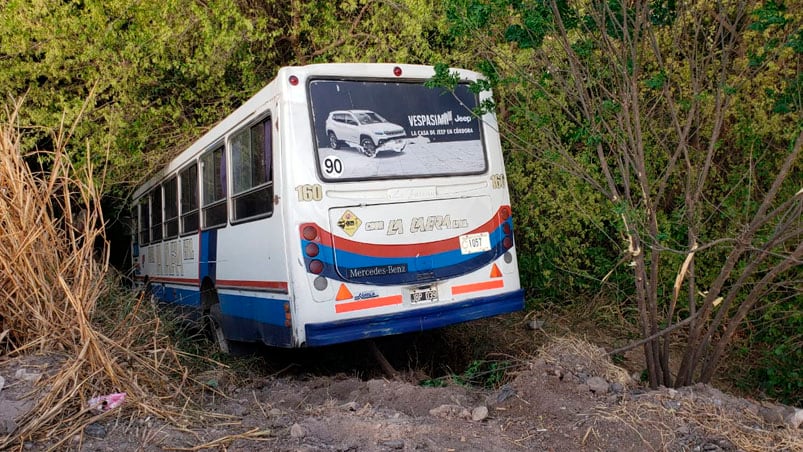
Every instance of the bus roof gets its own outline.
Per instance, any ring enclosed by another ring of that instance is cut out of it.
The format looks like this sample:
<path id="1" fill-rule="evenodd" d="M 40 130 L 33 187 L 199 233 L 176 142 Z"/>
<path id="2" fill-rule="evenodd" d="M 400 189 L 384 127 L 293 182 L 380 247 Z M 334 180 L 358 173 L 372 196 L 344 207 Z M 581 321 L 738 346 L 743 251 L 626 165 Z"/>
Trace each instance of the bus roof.
<path id="1" fill-rule="evenodd" d="M 260 112 L 265 104 L 280 93 L 296 86 L 304 87 L 308 79 L 318 77 L 352 79 L 388 79 L 411 80 L 429 80 L 434 74 L 434 66 L 387 63 L 322 63 L 303 66 L 289 66 L 280 68 L 275 78 L 240 106 L 216 124 L 201 137 L 193 143 L 147 181 L 135 190 L 133 199 L 137 200 L 163 180 L 166 176 L 183 167 L 202 153 L 222 143 L 225 136 L 242 123 Z M 462 81 L 475 81 L 482 78 L 481 74 L 466 69 L 450 68 L 450 72 L 457 73 Z"/>

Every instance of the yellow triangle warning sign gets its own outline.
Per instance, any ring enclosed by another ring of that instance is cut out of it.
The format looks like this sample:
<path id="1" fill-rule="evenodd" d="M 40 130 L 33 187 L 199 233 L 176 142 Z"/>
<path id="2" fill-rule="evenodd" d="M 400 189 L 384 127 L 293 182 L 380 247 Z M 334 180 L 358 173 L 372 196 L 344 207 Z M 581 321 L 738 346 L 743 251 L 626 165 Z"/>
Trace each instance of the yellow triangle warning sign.
<path id="1" fill-rule="evenodd" d="M 353 298 L 352 294 L 345 285 L 346 284 L 341 284 L 337 294 L 336 297 L 336 301 L 340 301 Z"/>
<path id="2" fill-rule="evenodd" d="M 502 277 L 502 273 L 501 272 L 496 264 L 493 264 L 490 275 L 491 278 L 497 278 Z"/>

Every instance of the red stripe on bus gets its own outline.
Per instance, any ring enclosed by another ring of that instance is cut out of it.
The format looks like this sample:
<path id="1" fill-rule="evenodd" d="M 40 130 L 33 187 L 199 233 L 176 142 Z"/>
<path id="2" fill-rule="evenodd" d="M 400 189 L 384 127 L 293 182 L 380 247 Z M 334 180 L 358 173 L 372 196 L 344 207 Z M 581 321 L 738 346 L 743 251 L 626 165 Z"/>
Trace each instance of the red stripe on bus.
<path id="1" fill-rule="evenodd" d="M 493 289 L 500 288 L 504 287 L 504 279 L 496 279 L 489 281 L 453 286 L 451 290 L 452 295 L 456 295 L 473 292 L 488 290 Z"/>
<path id="2" fill-rule="evenodd" d="M 169 277 L 157 276 L 155 277 L 151 277 L 148 281 L 155 282 L 174 283 L 194 285 L 196 286 L 200 283 L 197 278 L 181 278 Z M 142 276 L 137 278 L 145 279 Z"/>
<path id="3" fill-rule="evenodd" d="M 335 305 L 335 309 L 336 313 L 342 313 L 365 309 L 387 306 L 402 304 L 402 295 L 394 295 L 392 296 L 382 297 L 363 300 L 338 304 Z"/>
<path id="4" fill-rule="evenodd" d="M 227 288 L 255 288 L 279 290 L 288 291 L 288 283 L 283 281 L 262 281 L 240 280 L 224 280 L 218 279 L 215 284 L 220 287 L 223 286 Z"/>
<path id="5" fill-rule="evenodd" d="M 437 241 L 406 244 L 377 244 L 354 241 L 334 235 L 316 225 L 319 231 L 321 244 L 334 244 L 334 249 L 365 255 L 387 257 L 410 257 L 418 255 L 430 255 L 460 249 L 459 236 L 452 237 Z M 493 233 L 501 224 L 499 212 L 507 206 L 502 206 L 487 222 L 472 230 L 464 232 L 464 234 L 471 234 L 483 232 Z"/>
<path id="6" fill-rule="evenodd" d="M 460 243 L 458 237 L 453 237 L 439 241 L 408 244 L 374 244 L 349 240 L 337 236 L 333 236 L 335 249 L 339 251 L 344 251 L 363 255 L 387 257 L 409 257 L 419 255 L 425 256 L 455 250 L 460 248 Z"/>

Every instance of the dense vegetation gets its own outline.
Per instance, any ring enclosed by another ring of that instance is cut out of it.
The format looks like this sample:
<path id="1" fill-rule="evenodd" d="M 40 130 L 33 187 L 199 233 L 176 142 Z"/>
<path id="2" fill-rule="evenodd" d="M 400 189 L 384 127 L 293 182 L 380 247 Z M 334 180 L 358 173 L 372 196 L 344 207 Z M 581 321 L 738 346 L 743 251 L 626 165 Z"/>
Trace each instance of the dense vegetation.
<path id="1" fill-rule="evenodd" d="M 3 0 L 0 18 L 0 91 L 11 100 L 25 99 L 16 121 L 25 132 L 22 149 L 52 148 L 52 132 L 82 116 L 72 134 L 74 163 L 91 163 L 97 174 L 105 173 L 108 195 L 124 199 L 134 185 L 267 82 L 281 65 L 338 61 L 392 61 L 470 67 L 484 72 L 497 98 L 495 109 L 504 125 L 510 187 L 515 199 L 520 266 L 532 309 L 542 303 L 593 303 L 602 298 L 618 305 L 643 336 L 650 384 L 680 385 L 710 380 L 734 345 L 756 364 L 740 380 L 794 404 L 803 401 L 803 312 L 801 292 L 803 97 L 803 6 L 801 1 L 647 1 L 448 0 L 444 2 L 349 0 L 339 2 L 284 0 L 114 0 L 34 1 Z M 680 363 L 669 363 L 669 344 L 682 344 Z M 450 74 L 441 65 L 436 82 L 449 86 Z"/>

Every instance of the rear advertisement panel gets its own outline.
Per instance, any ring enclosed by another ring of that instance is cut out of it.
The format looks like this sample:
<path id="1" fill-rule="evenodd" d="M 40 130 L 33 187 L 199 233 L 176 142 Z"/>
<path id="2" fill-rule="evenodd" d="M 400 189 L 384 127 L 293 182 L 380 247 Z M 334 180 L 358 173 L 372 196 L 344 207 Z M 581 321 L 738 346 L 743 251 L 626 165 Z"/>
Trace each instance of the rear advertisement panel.
<path id="1" fill-rule="evenodd" d="M 421 177 L 483 173 L 487 167 L 480 122 L 472 112 L 477 105 L 477 96 L 471 92 L 465 84 L 458 85 L 453 93 L 440 88 L 429 88 L 420 83 L 402 82 L 324 80 L 313 80 L 308 84 L 319 169 L 323 178 L 328 181 Z"/>

